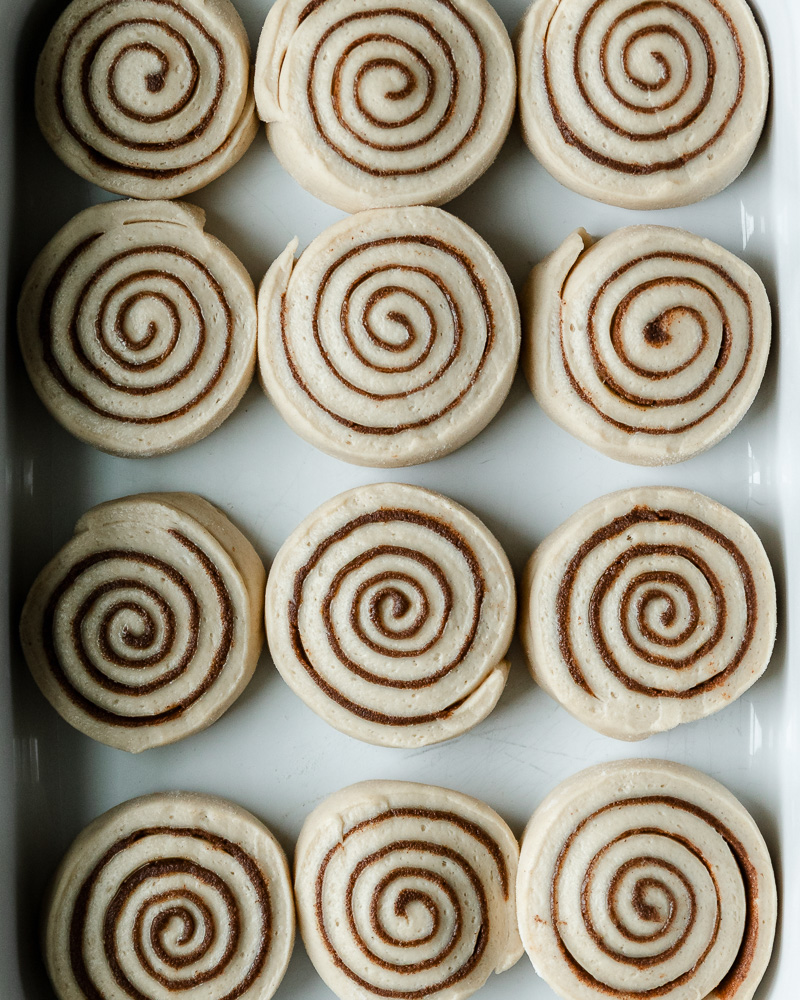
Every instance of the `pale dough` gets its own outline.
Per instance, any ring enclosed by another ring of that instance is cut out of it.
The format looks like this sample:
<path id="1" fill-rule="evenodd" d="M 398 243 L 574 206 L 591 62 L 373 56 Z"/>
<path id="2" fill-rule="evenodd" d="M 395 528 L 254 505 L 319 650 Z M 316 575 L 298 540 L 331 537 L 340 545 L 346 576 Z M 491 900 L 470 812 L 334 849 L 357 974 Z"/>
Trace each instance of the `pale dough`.
<path id="1" fill-rule="evenodd" d="M 535 682 L 579 720 L 610 737 L 635 741 L 720 711 L 750 688 L 767 669 L 775 639 L 777 614 L 775 582 L 769 560 L 756 533 L 745 521 L 717 502 L 692 491 L 670 487 L 638 487 L 603 496 L 582 508 L 541 543 L 527 564 L 522 587 L 520 634 Z"/>
<path id="2" fill-rule="evenodd" d="M 254 671 L 263 644 L 262 605 L 265 582 L 265 567 L 249 542 L 220 511 L 196 495 L 181 493 L 133 495 L 92 508 L 76 525 L 74 537 L 39 574 L 24 605 L 21 626 L 23 652 L 39 689 L 67 722 L 95 740 L 133 752 L 174 742 L 206 727 L 219 718 L 244 690 Z"/>
<path id="3" fill-rule="evenodd" d="M 439 1000 L 463 1000 L 484 984 L 491 973 L 509 970 L 523 954 L 516 926 L 515 883 L 519 846 L 507 825 L 488 805 L 458 792 L 423 784 L 380 780 L 360 783 L 334 794 L 307 816 L 295 852 L 295 888 L 299 927 L 308 955 L 328 987 L 343 1000 L 373 1000 L 377 997 L 416 1000 L 430 995 Z"/>
<path id="4" fill-rule="evenodd" d="M 445 497 L 414 486 L 387 483 L 356 488 L 325 503 L 297 528 L 277 554 L 269 576 L 266 600 L 267 637 L 274 662 L 288 684 L 321 717 L 348 735 L 383 746 L 416 747 L 449 739 L 479 723 L 493 710 L 504 688 L 510 666 L 504 658 L 514 630 L 515 586 L 509 563 L 499 543 L 473 514 Z"/>
<path id="5" fill-rule="evenodd" d="M 752 817 L 728 790 L 699 771 L 663 760 L 624 760 L 588 768 L 559 785 L 536 810 L 523 836 L 517 889 L 520 934 L 535 969 L 563 1000 L 626 1000 L 635 995 L 656 995 L 663 1000 L 751 1000 L 769 962 L 776 927 L 777 899 L 775 880 L 767 846 Z"/>
<path id="6" fill-rule="evenodd" d="M 126 457 L 145 457 L 172 451 L 204 438 L 232 413 L 250 384 L 256 361 L 256 307 L 254 286 L 244 267 L 226 246 L 204 231 L 205 214 L 194 206 L 171 202 L 128 201 L 99 204 L 76 215 L 46 246 L 32 266 L 23 287 L 17 316 L 21 351 L 34 388 L 49 411 L 72 434 L 102 450 Z"/>

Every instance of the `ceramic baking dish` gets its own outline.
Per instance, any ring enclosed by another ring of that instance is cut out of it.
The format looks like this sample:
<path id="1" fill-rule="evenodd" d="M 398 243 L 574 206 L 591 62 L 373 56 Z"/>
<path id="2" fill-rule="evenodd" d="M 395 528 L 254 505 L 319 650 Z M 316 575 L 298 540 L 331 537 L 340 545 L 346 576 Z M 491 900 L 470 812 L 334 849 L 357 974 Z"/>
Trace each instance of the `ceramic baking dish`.
<path id="1" fill-rule="evenodd" d="M 535 806 L 558 781 L 592 763 L 628 756 L 664 757 L 699 767 L 727 785 L 756 816 L 774 855 L 783 899 L 775 957 L 758 995 L 763 1000 L 794 1000 L 800 980 L 800 778 L 800 654 L 796 629 L 800 595 L 800 447 L 800 75 L 800 11 L 795 0 L 752 0 L 770 48 L 775 83 L 769 125 L 745 175 L 724 192 L 700 205 L 657 213 L 632 213 L 591 202 L 560 187 L 536 164 L 515 127 L 494 167 L 448 208 L 476 228 L 498 252 L 519 288 L 532 265 L 579 225 L 598 235 L 637 221 L 688 227 L 739 254 L 761 272 L 773 301 L 777 330 L 767 378 L 753 408 L 735 432 L 708 454 L 667 470 L 637 469 L 603 458 L 555 427 L 537 407 L 520 376 L 496 421 L 472 443 L 439 462 L 389 473 L 350 466 L 323 455 L 292 434 L 254 384 L 236 414 L 208 439 L 172 456 L 140 461 L 108 457 L 72 439 L 48 416 L 28 384 L 15 341 L 13 315 L 20 282 L 35 253 L 72 214 L 107 195 L 69 172 L 47 148 L 32 117 L 35 58 L 63 3 L 58 0 L 0 0 L 1 23 L 0 273 L 8 277 L 0 409 L 2 467 L 0 547 L 0 787 L 0 995 L 9 1000 L 41 1000 L 52 995 L 38 952 L 37 921 L 46 881 L 71 840 L 94 816 L 129 797 L 159 789 L 203 790 L 229 796 L 266 821 L 290 853 L 304 817 L 327 793 L 356 780 L 386 776 L 444 784 L 486 799 L 519 833 Z M 634 745 L 615 742 L 583 727 L 532 684 L 515 644 L 511 680 L 495 712 L 471 733 L 453 742 L 413 752 L 367 747 L 332 730 L 290 693 L 265 654 L 245 695 L 210 729 L 179 744 L 133 756 L 94 743 L 65 725 L 38 693 L 21 659 L 15 628 L 24 595 L 37 571 L 68 538 L 78 516 L 96 502 L 139 491 L 194 490 L 220 506 L 251 538 L 266 562 L 300 520 L 328 497 L 349 487 L 385 478 L 439 489 L 474 510 L 500 538 L 518 572 L 537 542 L 583 503 L 612 489 L 641 484 L 673 484 L 701 490 L 728 505 L 754 524 L 772 558 L 779 584 L 781 623 L 774 659 L 766 675 L 737 703 L 711 718 Z M 230 244 L 257 280 L 295 234 L 302 246 L 342 214 L 307 195 L 281 170 L 261 133 L 240 164 L 191 199 L 208 213 L 208 230 Z M 480 995 L 485 1000 L 553 997 L 524 958 L 512 971 L 491 980 Z M 316 975 L 299 941 L 278 997 L 320 1000 L 332 996 Z M 236 0 L 254 44 L 268 6 L 267 0 Z M 510 30 L 525 10 L 525 0 L 495 0 Z"/>

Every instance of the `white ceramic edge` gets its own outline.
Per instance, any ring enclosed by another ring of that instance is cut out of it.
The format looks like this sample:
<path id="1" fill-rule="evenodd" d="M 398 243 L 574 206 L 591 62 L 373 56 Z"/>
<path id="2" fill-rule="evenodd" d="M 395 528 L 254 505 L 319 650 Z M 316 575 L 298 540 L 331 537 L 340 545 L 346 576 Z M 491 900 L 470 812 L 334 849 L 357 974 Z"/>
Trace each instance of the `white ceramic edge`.
<path id="1" fill-rule="evenodd" d="M 785 36 L 773 32 L 773 123 L 794 121 L 795 126 L 781 130 L 775 123 L 774 211 L 778 226 L 776 271 L 778 294 L 778 345 L 780 353 L 778 385 L 778 451 L 781 481 L 778 488 L 785 567 L 783 585 L 779 584 L 780 620 L 785 649 L 786 678 L 781 739 L 784 768 L 781 776 L 782 810 L 778 826 L 781 855 L 775 860 L 780 896 L 777 967 L 773 967 L 774 980 L 769 1000 L 789 1000 L 797 995 L 796 943 L 800 929 L 800 865 L 793 847 L 800 835 L 800 780 L 797 775 L 797 764 L 800 759 L 800 674 L 797 662 L 800 651 L 794 626 L 800 594 L 800 522 L 798 518 L 800 471 L 797 466 L 800 455 L 800 393 L 796 382 L 800 366 L 800 341 L 797 336 L 800 317 L 800 133 L 799 121 L 800 69 L 791 40 L 800 40 L 800 10 L 794 0 L 783 10 L 788 29 Z M 778 37 L 787 39 L 778 51 Z"/>

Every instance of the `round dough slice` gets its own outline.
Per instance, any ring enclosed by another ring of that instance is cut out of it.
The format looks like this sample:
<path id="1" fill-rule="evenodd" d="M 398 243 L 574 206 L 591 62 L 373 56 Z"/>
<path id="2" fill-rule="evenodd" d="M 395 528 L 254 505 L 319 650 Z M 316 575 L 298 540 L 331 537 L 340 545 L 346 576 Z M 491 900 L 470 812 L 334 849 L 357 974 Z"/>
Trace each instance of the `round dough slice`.
<path id="1" fill-rule="evenodd" d="M 238 161 L 254 139 L 258 124 L 250 82 L 250 47 L 242 21 L 230 0 L 72 0 L 55 25 L 39 60 L 36 88 L 36 116 L 46 140 L 65 164 L 83 177 L 114 193 L 145 199 L 172 198 L 185 195 L 209 183 Z"/>
<path id="2" fill-rule="evenodd" d="M 580 229 L 533 270 L 524 294 L 526 338 L 522 364 L 531 390 L 546 414 L 571 434 L 615 460 L 645 466 L 669 465 L 694 457 L 721 441 L 743 418 L 758 392 L 767 364 L 771 338 L 771 306 L 761 279 L 748 265 L 718 245 L 682 230 L 656 226 L 626 227 L 596 242 Z"/>
<path id="3" fill-rule="evenodd" d="M 626 209 L 656 209 L 691 204 L 715 194 L 733 182 L 749 161 L 763 129 L 769 94 L 769 65 L 764 41 L 746 0 L 535 0 L 522 21 L 517 43 L 520 111 L 524 138 L 541 165 L 559 182 L 582 195 Z"/>
<path id="4" fill-rule="evenodd" d="M 491 248 L 469 226 L 442 210 L 426 206 L 406 209 L 378 209 L 356 215 L 325 230 L 295 261 L 296 239 L 273 264 L 259 289 L 259 367 L 263 387 L 288 424 L 311 444 L 344 461 L 376 467 L 397 467 L 423 463 L 452 452 L 481 432 L 501 408 L 513 381 L 519 353 L 520 323 L 516 297 L 507 274 Z"/>
<path id="5" fill-rule="evenodd" d="M 39 574 L 24 605 L 21 623 L 22 649 L 37 685 L 62 718 L 81 732 L 107 745 L 134 752 L 174 742 L 204 728 L 220 717 L 242 692 L 253 674 L 263 643 L 262 606 L 265 583 L 265 568 L 250 543 L 221 512 L 196 495 L 182 493 L 135 495 L 99 505 L 84 515 L 76 525 L 74 537 Z"/>
<path id="6" fill-rule="evenodd" d="M 252 281 L 241 263 L 224 244 L 204 232 L 205 214 L 193 206 L 168 202 L 117 201 L 94 206 L 75 216 L 49 243 L 35 261 L 24 284 L 18 311 L 18 330 L 23 357 L 34 388 L 52 415 L 76 437 L 105 451 L 125 457 L 146 457 L 173 451 L 205 437 L 231 415 L 250 384 L 256 361 L 256 302 Z"/>
<path id="7" fill-rule="evenodd" d="M 483 720 L 494 709 L 507 680 L 509 665 L 504 659 L 512 637 L 515 614 L 515 587 L 511 568 L 499 543 L 474 515 L 448 498 L 414 486 L 390 483 L 358 487 L 325 503 L 299 526 L 278 552 L 269 576 L 266 599 L 267 636 L 273 660 L 286 681 L 311 709 L 340 731 L 375 745 L 415 747 L 454 738 Z"/>
<path id="8" fill-rule="evenodd" d="M 111 1000 L 123 996 L 163 1000 L 180 995 L 208 1000 L 270 1000 L 284 975 L 294 944 L 295 914 L 289 870 L 284 852 L 270 831 L 250 813 L 228 801 L 211 795 L 176 792 L 144 796 L 124 803 L 99 817 L 76 838 L 56 874 L 46 909 L 44 948 L 48 971 L 59 1000 Z"/>
<path id="9" fill-rule="evenodd" d="M 566 521 L 536 549 L 524 572 L 520 633 L 533 679 L 577 719 L 603 734 L 625 740 L 636 740 L 718 712 L 748 690 L 767 669 L 776 634 L 776 590 L 771 566 L 758 536 L 745 521 L 717 502 L 692 491 L 669 487 L 642 487 L 617 492 L 591 502 Z"/>
<path id="10" fill-rule="evenodd" d="M 516 925 L 515 884 L 519 848 L 507 824 L 487 804 L 455 791 L 422 784 L 378 780 L 353 785 L 331 796 L 308 816 L 301 831 L 295 853 L 295 888 L 299 927 L 308 955 L 328 987 L 343 1000 L 416 1000 L 433 995 L 438 1000 L 464 1000 L 483 985 L 492 972 L 504 972 L 516 963 L 523 952 Z"/>
<path id="11" fill-rule="evenodd" d="M 752 817 L 726 788 L 697 770 L 663 760 L 624 760 L 588 768 L 559 785 L 536 810 L 523 836 L 517 890 L 520 934 L 536 972 L 565 1000 L 627 1000 L 634 996 L 674 1000 L 751 1000 L 768 965 L 776 928 L 777 896 L 773 870 L 766 844 Z"/>
<path id="12" fill-rule="evenodd" d="M 259 116 L 267 123 L 268 140 L 282 165 L 308 192 L 349 213 L 372 207 L 444 203 L 462 192 L 486 170 L 498 153 L 511 125 L 516 95 L 516 72 L 512 47 L 503 23 L 487 0 L 354 0 L 278 0 L 269 11 L 258 47 L 254 87 Z"/>

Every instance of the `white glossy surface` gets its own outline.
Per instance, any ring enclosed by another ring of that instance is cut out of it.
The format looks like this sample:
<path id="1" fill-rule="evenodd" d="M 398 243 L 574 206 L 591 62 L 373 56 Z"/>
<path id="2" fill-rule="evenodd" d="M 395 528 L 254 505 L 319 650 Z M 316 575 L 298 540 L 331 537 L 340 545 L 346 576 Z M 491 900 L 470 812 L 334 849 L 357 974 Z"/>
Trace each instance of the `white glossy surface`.
<path id="1" fill-rule="evenodd" d="M 799 975 L 800 893 L 795 845 L 800 837 L 800 672 L 790 616 L 800 593 L 800 532 L 797 527 L 798 485 L 800 258 L 798 243 L 800 152 L 797 127 L 799 14 L 795 0 L 759 0 L 755 5 L 769 41 L 775 77 L 775 98 L 768 130 L 747 172 L 724 193 L 701 205 L 658 213 L 634 213 L 596 204 L 563 189 L 537 165 L 514 127 L 497 163 L 469 191 L 448 206 L 491 242 L 519 288 L 532 265 L 579 225 L 598 235 L 639 220 L 686 226 L 739 254 L 760 271 L 775 304 L 776 340 L 766 380 L 753 409 L 733 434 L 707 455 L 663 471 L 622 466 L 595 453 L 554 426 L 537 407 L 520 374 L 498 418 L 474 442 L 436 463 L 389 473 L 353 467 L 321 454 L 292 434 L 255 385 L 232 418 L 208 439 L 175 455 L 140 461 L 107 457 L 72 439 L 49 418 L 27 383 L 11 327 L 0 417 L 0 446 L 6 436 L 0 532 L 0 600 L 11 609 L 0 625 L 0 831 L 5 847 L 0 866 L 0 993 L 11 1000 L 52 997 L 37 950 L 38 908 L 46 881 L 71 840 L 95 815 L 131 796 L 169 788 L 204 790 L 230 797 L 265 820 L 290 852 L 305 815 L 330 791 L 357 780 L 379 777 L 431 781 L 483 797 L 520 833 L 533 808 L 558 781 L 591 763 L 626 756 L 660 756 L 699 767 L 727 785 L 753 811 L 774 853 L 784 903 L 775 957 L 759 994 L 760 1000 L 793 1000 Z M 493 715 L 465 738 L 417 752 L 367 747 L 336 732 L 305 707 L 282 681 L 266 655 L 245 695 L 217 725 L 185 742 L 135 757 L 95 744 L 63 723 L 38 694 L 18 653 L 15 624 L 25 592 L 39 568 L 70 535 L 74 522 L 91 504 L 132 492 L 181 488 L 199 492 L 224 508 L 268 560 L 299 521 L 326 498 L 351 486 L 387 478 L 439 489 L 476 511 L 503 543 L 517 572 L 538 541 L 583 503 L 605 492 L 630 485 L 667 483 L 705 491 L 747 518 L 760 534 L 774 563 L 781 599 L 780 638 L 771 667 L 754 688 L 723 713 L 635 745 L 619 744 L 580 725 L 532 684 L 515 645 L 510 683 Z M 4 29 L 0 38 L 1 107 L 6 142 L 0 144 L 0 205 L 7 234 L 0 254 L 9 253 L 11 309 L 25 269 L 44 242 L 75 212 L 106 195 L 69 173 L 48 149 L 32 120 L 32 85 L 36 54 L 63 4 L 58 0 L 0 0 Z M 238 166 L 192 198 L 209 212 L 208 229 L 237 251 L 256 280 L 296 233 L 302 246 L 342 214 L 307 195 L 282 171 L 261 134 Z M 492 980 L 479 995 L 485 1000 L 553 997 L 524 958 L 512 971 Z M 277 998 L 330 999 L 299 944 Z M 266 10 L 265 0 L 237 0 L 254 43 Z M 521 18 L 526 0 L 496 0 L 509 29 Z"/>

